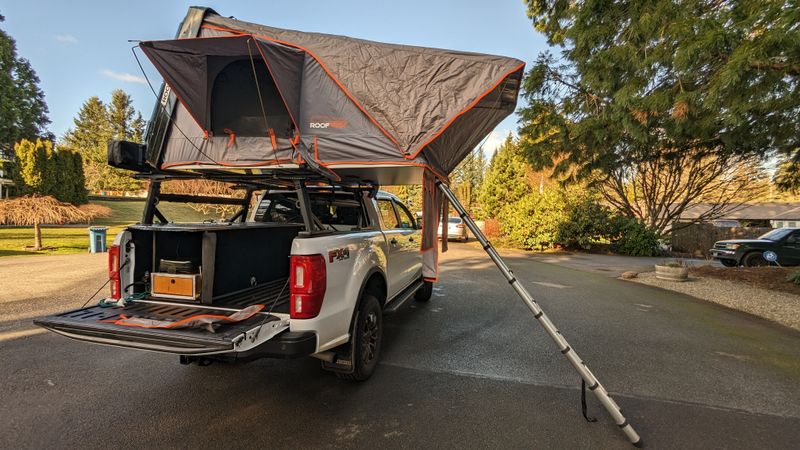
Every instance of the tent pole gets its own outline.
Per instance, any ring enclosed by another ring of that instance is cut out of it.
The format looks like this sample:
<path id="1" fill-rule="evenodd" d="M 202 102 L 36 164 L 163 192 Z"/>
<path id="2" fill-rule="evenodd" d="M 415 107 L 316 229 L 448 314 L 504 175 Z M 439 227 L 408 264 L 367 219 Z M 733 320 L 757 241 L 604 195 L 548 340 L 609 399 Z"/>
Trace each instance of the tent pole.
<path id="1" fill-rule="evenodd" d="M 441 181 L 437 181 L 437 185 L 457 212 L 462 220 L 478 240 L 483 248 L 518 295 L 522 299 L 551 338 L 579 374 L 589 388 L 609 413 L 614 421 L 622 430 L 631 443 L 639 447 L 641 443 L 640 437 L 622 414 L 619 407 L 585 364 L 571 347 L 539 305 L 525 288 L 515 277 L 513 273 L 477 226 L 448 186 Z"/>

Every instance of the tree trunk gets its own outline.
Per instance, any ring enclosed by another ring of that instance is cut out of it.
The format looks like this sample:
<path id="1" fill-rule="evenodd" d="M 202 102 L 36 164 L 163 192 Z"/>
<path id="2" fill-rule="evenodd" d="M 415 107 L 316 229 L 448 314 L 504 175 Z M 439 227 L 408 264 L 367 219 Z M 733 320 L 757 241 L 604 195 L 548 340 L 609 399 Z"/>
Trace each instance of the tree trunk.
<path id="1" fill-rule="evenodd" d="M 34 225 L 35 238 L 34 249 L 35 250 L 41 250 L 42 247 L 41 232 L 40 224 L 37 221 Z"/>

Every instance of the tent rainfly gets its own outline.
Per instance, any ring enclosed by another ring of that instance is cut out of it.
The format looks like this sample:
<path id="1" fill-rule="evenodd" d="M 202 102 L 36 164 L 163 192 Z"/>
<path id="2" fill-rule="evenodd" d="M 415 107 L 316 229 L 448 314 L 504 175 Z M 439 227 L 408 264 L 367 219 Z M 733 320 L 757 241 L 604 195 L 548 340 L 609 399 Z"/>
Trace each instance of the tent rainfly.
<path id="1" fill-rule="evenodd" d="M 226 18 L 206 10 L 197 38 L 141 42 L 141 48 L 181 102 L 174 114 L 174 123 L 183 133 L 170 132 L 162 154 L 161 169 L 236 168 L 255 169 L 273 165 L 318 164 L 339 173 L 366 173 L 363 177 L 382 184 L 421 183 L 420 169 L 429 169 L 443 179 L 505 117 L 514 111 L 524 63 L 514 58 L 373 42 L 341 36 L 278 29 Z"/>
<path id="2" fill-rule="evenodd" d="M 258 175 L 274 169 L 310 168 L 343 181 L 352 177 L 380 184 L 423 184 L 426 217 L 436 217 L 444 213 L 442 196 L 433 184 L 436 179 L 446 180 L 450 172 L 492 129 L 515 109 L 524 63 L 508 57 L 373 42 L 347 37 L 272 28 L 220 16 L 211 10 L 192 8 L 184 23 L 193 22 L 196 37 L 140 42 L 140 46 L 178 100 L 156 162 L 162 171 L 211 171 Z M 436 278 L 436 221 L 426 220 L 422 247 L 426 262 L 426 278 Z"/>

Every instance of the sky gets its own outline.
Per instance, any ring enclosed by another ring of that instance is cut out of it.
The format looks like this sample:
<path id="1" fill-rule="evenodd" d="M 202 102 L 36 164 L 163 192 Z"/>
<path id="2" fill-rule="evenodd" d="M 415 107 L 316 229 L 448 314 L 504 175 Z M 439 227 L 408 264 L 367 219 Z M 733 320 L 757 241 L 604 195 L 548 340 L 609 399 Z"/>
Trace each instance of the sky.
<path id="1" fill-rule="evenodd" d="M 136 109 L 148 120 L 156 101 L 131 52 L 132 40 L 172 39 L 190 4 L 212 7 L 221 15 L 275 27 L 336 34 L 384 42 L 444 48 L 510 56 L 532 64 L 539 52 L 548 49 L 544 38 L 534 30 L 521 0 L 480 0 L 328 1 L 318 0 L 206 1 L 148 0 L 126 1 L 0 0 L 0 12 L 6 19 L 0 26 L 16 40 L 19 55 L 28 59 L 40 78 L 50 112 L 51 130 L 58 138 L 73 125 L 73 119 L 84 100 L 94 95 L 109 101 L 112 90 L 120 88 L 131 94 Z M 509 132 L 517 129 L 517 116 L 512 115 L 501 123 L 488 138 L 484 147 L 488 157 Z M 144 56 L 139 56 L 156 91 L 162 80 Z"/>

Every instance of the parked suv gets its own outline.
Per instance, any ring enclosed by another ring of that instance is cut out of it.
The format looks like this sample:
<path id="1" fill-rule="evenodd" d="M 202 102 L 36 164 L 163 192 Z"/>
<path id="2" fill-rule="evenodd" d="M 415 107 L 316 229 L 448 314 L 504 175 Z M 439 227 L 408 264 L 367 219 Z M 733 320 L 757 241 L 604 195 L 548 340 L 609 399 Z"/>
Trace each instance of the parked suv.
<path id="1" fill-rule="evenodd" d="M 729 267 L 743 266 L 750 267 L 767 265 L 768 261 L 764 257 L 764 252 L 771 251 L 777 255 L 777 264 L 784 266 L 793 266 L 800 265 L 800 228 L 779 228 L 771 231 L 755 239 L 745 239 L 725 240 L 716 242 L 710 252 L 713 258 L 720 261 L 724 266 Z"/>

